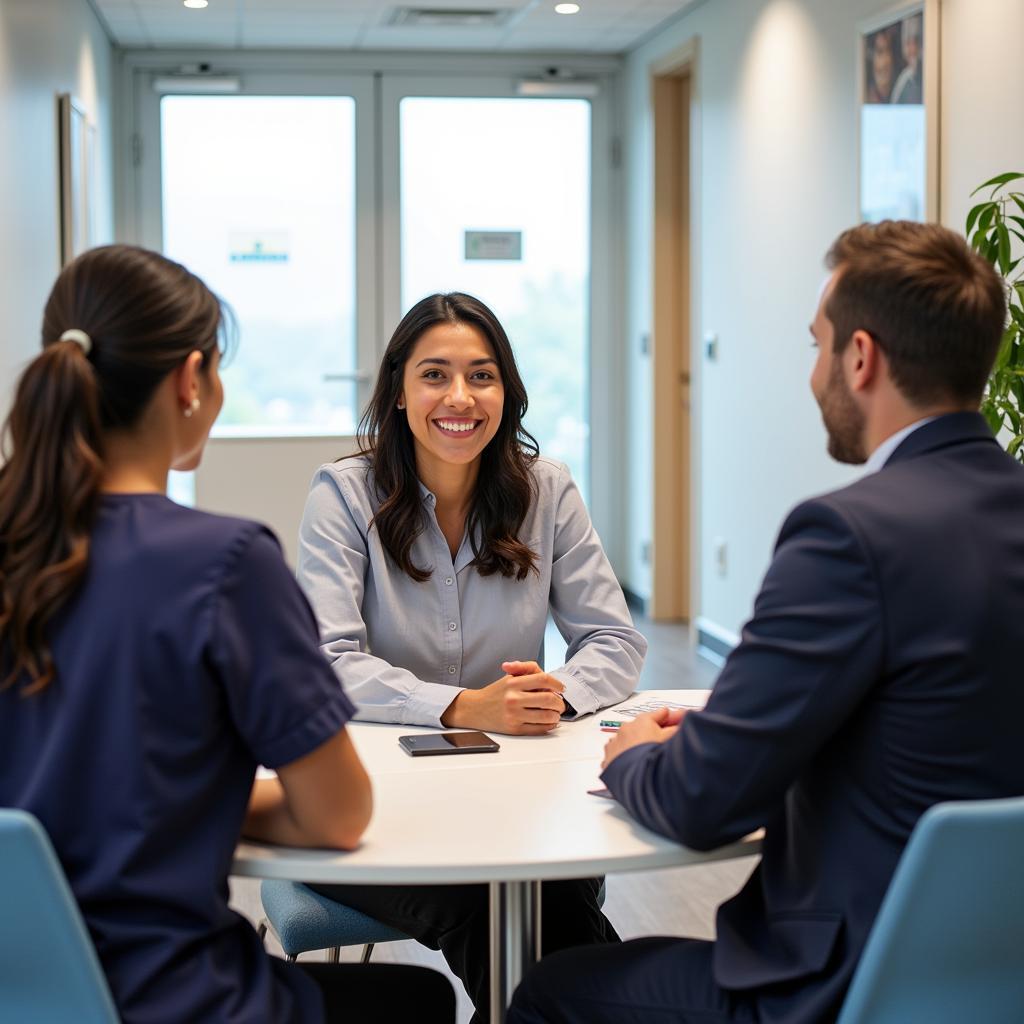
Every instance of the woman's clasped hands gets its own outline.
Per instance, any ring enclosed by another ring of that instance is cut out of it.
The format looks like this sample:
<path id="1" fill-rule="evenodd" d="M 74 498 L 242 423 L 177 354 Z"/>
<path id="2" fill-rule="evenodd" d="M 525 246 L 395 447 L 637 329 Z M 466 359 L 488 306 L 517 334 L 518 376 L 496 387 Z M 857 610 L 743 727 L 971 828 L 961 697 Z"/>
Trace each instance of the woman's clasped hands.
<path id="1" fill-rule="evenodd" d="M 544 672 L 536 661 L 503 662 L 501 668 L 506 674 L 494 682 L 478 690 L 462 689 L 442 717 L 442 724 L 447 727 L 472 728 L 516 735 L 541 735 L 556 729 L 567 706 L 563 698 L 564 684 L 556 678 Z"/>

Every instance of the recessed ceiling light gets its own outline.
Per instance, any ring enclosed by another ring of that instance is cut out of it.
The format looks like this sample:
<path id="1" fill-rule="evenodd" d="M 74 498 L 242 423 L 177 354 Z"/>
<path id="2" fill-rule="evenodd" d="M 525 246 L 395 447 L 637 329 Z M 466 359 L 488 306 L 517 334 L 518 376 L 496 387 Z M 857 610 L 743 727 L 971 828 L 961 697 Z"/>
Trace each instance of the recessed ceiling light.
<path id="1" fill-rule="evenodd" d="M 186 8 L 195 9 L 202 9 L 208 7 L 208 0 L 183 0 L 183 3 Z"/>
<path id="2" fill-rule="evenodd" d="M 577 3 L 557 3 L 554 8 L 556 13 L 560 14 L 569 15 L 578 13 L 580 10 L 580 5 Z"/>

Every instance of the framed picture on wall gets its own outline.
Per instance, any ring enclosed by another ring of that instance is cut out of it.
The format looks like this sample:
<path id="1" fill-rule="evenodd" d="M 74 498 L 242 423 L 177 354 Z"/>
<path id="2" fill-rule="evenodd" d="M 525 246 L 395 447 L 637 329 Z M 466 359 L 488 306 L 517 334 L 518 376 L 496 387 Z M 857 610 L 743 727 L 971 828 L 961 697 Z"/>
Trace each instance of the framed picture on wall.
<path id="1" fill-rule="evenodd" d="M 861 220 L 874 222 L 885 219 L 936 220 L 938 215 L 938 93 L 938 0 L 920 0 L 893 8 L 861 25 L 858 52 L 860 124 L 859 208 Z"/>
<path id="2" fill-rule="evenodd" d="M 59 94 L 58 100 L 61 260 L 62 266 L 91 246 L 94 234 L 92 193 L 94 185 L 95 127 L 83 106 L 69 94 Z"/>

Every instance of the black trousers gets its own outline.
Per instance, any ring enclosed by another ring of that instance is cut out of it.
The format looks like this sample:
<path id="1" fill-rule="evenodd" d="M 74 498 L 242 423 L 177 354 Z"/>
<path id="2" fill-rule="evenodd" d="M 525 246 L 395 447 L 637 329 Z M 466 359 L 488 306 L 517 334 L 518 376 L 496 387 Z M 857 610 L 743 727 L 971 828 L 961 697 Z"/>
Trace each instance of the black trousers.
<path id="1" fill-rule="evenodd" d="M 489 963 L 490 940 L 488 887 L 482 884 L 443 886 L 384 886 L 310 885 L 318 892 L 403 931 L 430 948 L 440 949 L 453 973 L 461 979 L 475 1007 L 473 1024 L 480 1024 L 488 1018 L 490 994 Z M 573 946 L 618 942 L 618 935 L 599 907 L 600 879 L 582 879 L 544 883 L 542 889 L 542 950 L 544 955 Z"/>
<path id="2" fill-rule="evenodd" d="M 420 1024 L 455 1024 L 456 1001 L 454 992 L 448 979 L 436 971 L 421 967 L 389 964 L 330 964 L 320 962 L 298 964 L 319 986 L 324 998 L 326 1024 L 394 1024 L 399 1021 Z"/>
<path id="3" fill-rule="evenodd" d="M 712 978 L 712 942 L 675 938 L 643 938 L 608 947 L 579 948 L 560 952 L 532 967 L 514 995 L 506 1024 L 756 1024 L 757 1014 L 753 1005 L 740 994 L 721 989 Z"/>

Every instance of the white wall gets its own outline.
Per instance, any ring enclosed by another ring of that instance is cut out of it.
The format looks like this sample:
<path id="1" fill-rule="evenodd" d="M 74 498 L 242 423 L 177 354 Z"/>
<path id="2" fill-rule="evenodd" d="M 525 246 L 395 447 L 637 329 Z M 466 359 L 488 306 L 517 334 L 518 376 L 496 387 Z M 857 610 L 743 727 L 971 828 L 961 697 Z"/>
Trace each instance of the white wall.
<path id="1" fill-rule="evenodd" d="M 1024 62 L 1021 58 L 1021 45 L 1024 40 L 1024 2 L 1020 0 L 943 0 L 942 41 L 941 145 L 943 158 L 940 170 L 942 222 L 961 231 L 972 200 L 968 196 L 977 185 L 1003 171 L 1024 171 L 1024 124 L 1020 112 L 1020 101 L 1024 93 Z"/>
<path id="2" fill-rule="evenodd" d="M 354 438 L 329 437 L 319 438 L 285 438 L 213 438 L 207 444 L 202 463 L 195 474 L 194 497 L 196 506 L 208 511 L 256 519 L 269 526 L 281 542 L 287 561 L 293 566 L 297 563 L 299 526 L 313 475 L 319 466 L 356 451 Z"/>
<path id="3" fill-rule="evenodd" d="M 112 46 L 86 0 L 0 0 L 0 416 L 6 416 L 10 390 L 21 367 L 38 350 L 42 307 L 60 267 L 58 134 L 56 96 L 69 91 L 86 109 L 97 126 L 97 182 L 95 216 L 98 243 L 113 237 L 112 198 Z"/>
<path id="4" fill-rule="evenodd" d="M 712 625 L 734 633 L 748 616 L 783 515 L 799 499 L 843 484 L 856 474 L 826 458 L 824 431 L 807 383 L 813 360 L 807 329 L 823 277 L 822 257 L 836 233 L 857 221 L 857 25 L 892 6 L 884 0 L 711 0 L 694 8 L 629 56 L 625 73 L 627 231 L 630 447 L 626 537 L 631 538 L 624 581 L 641 596 L 650 594 L 650 573 L 640 554 L 650 535 L 650 364 L 639 352 L 639 337 L 650 329 L 651 147 L 649 65 L 695 38 L 699 44 L 696 90 L 700 101 L 696 343 L 709 330 L 720 336 L 720 357 L 714 364 L 698 356 L 698 436 L 699 614 Z M 1017 51 L 1024 34 L 1024 5 L 1018 0 L 944 0 L 942 72 L 942 216 L 952 226 L 961 227 L 970 188 L 985 177 L 1024 163 L 1024 133 L 1011 131 L 1024 78 Z M 724 578 L 717 575 L 710 555 L 713 537 L 728 542 L 728 570 Z"/>

